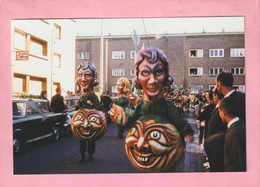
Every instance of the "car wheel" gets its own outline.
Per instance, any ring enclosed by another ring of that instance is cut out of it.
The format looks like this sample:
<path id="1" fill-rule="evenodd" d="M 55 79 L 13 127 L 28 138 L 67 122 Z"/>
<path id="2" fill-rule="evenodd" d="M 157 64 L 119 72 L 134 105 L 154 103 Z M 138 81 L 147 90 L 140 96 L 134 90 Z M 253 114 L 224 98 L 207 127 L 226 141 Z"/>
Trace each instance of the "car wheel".
<path id="1" fill-rule="evenodd" d="M 19 139 L 15 138 L 13 140 L 13 150 L 16 155 L 18 152 L 20 152 L 21 148 L 21 143 Z"/>
<path id="2" fill-rule="evenodd" d="M 53 139 L 56 141 L 60 139 L 60 133 L 59 129 L 55 127 L 53 130 Z"/>

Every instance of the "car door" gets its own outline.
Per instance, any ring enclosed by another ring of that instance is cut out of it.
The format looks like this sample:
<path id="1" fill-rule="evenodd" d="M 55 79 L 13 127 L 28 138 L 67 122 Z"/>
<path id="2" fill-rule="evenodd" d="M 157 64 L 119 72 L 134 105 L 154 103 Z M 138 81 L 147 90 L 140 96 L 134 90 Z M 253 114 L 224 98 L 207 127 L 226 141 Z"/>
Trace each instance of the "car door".
<path id="1" fill-rule="evenodd" d="M 37 105 L 40 111 L 41 111 L 41 115 L 42 115 L 44 119 L 42 120 L 41 127 L 40 126 L 41 130 L 42 128 L 41 135 L 46 137 L 51 136 L 53 128 L 53 122 L 51 113 L 49 109 L 48 104 L 46 101 L 41 101 L 37 103 Z"/>
<path id="2" fill-rule="evenodd" d="M 37 111 L 33 110 L 29 103 L 28 105 L 27 103 L 27 110 L 26 131 L 27 143 L 37 140 L 42 134 L 42 120 L 43 118 Z"/>

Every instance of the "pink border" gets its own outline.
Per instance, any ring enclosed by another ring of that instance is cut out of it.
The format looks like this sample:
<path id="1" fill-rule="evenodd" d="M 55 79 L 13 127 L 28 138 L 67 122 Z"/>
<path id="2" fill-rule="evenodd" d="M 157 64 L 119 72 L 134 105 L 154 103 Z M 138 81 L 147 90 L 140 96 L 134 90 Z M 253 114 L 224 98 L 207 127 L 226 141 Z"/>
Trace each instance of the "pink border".
<path id="1" fill-rule="evenodd" d="M 260 0 L 228 0 L 224 1 L 218 0 L 178 0 L 174 1 L 166 0 L 131 0 L 122 2 L 118 0 L 45 0 L 0 0 L 0 35 L 1 47 L 0 54 L 1 58 L 0 65 L 0 77 L 1 82 L 0 86 L 1 94 L 0 102 L 1 126 L 1 139 L 0 143 L 1 147 L 0 164 L 0 186 L 73 186 L 77 185 L 96 186 L 108 186 L 112 185 L 121 186 L 140 186 L 145 184 L 145 186 L 163 186 L 167 185 L 182 186 L 190 185 L 199 186 L 260 186 L 259 141 L 258 135 L 260 131 L 259 122 L 257 116 L 259 109 L 259 85 L 260 43 Z M 248 171 L 245 173 L 213 173 L 161 174 L 129 174 L 67 175 L 13 175 L 12 137 L 11 104 L 11 45 L 10 24 L 12 19 L 45 18 L 98 18 L 111 17 L 115 18 L 130 17 L 197 17 L 200 16 L 245 16 L 246 79 L 247 117 L 247 149 Z"/>

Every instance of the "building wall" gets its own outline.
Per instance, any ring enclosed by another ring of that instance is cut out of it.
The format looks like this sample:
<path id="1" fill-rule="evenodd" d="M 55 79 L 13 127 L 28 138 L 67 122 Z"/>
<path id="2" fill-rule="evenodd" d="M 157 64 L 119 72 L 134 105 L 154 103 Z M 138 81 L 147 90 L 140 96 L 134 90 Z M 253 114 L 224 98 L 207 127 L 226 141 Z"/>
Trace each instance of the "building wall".
<path id="1" fill-rule="evenodd" d="M 75 23 L 71 20 L 12 20 L 12 57 L 13 87 L 13 92 L 27 92 L 34 95 L 39 95 L 42 89 L 47 89 L 49 100 L 54 93 L 55 95 L 56 84 L 60 85 L 63 91 L 63 96 L 67 90 L 73 91 L 75 84 L 75 76 L 74 72 L 75 66 L 75 52 L 75 34 L 69 28 Z M 29 59 L 25 61 L 16 60 L 16 51 L 29 51 Z M 60 34 L 55 38 L 55 28 L 60 27 Z M 55 59 L 58 59 L 56 55 L 60 56 L 60 63 L 55 64 Z M 23 42 L 23 36 L 26 38 Z"/>
<path id="2" fill-rule="evenodd" d="M 223 68 L 224 71 L 230 71 L 230 67 L 245 67 L 245 61 L 244 57 L 230 57 L 230 48 L 244 48 L 244 35 L 240 34 L 240 35 L 234 34 L 236 35 L 217 35 L 195 36 L 187 36 L 185 40 L 185 54 L 186 60 L 185 64 L 186 64 L 185 72 L 186 72 L 185 76 L 187 83 L 187 87 L 191 87 L 191 84 L 196 84 L 203 85 L 203 91 L 209 89 L 209 85 L 214 85 L 215 81 L 216 75 L 209 75 L 209 68 L 218 67 Z M 189 76 L 189 67 L 203 67 L 203 76 Z M 203 49 L 203 57 L 199 58 L 189 58 L 189 49 Z M 209 49 L 224 49 L 224 57 L 209 57 Z M 234 75 L 234 85 L 245 85 L 245 75 Z"/>
<path id="3" fill-rule="evenodd" d="M 189 91 L 190 91 L 194 85 L 202 85 L 203 87 L 202 91 L 208 90 L 210 85 L 215 85 L 215 81 L 216 75 L 209 75 L 209 68 L 218 67 L 225 71 L 230 71 L 230 67 L 245 67 L 245 61 L 244 57 L 230 57 L 230 48 L 244 48 L 244 34 L 218 34 L 208 35 L 210 34 L 185 35 L 163 36 L 159 39 L 141 37 L 140 43 L 138 47 L 139 51 L 143 47 L 158 47 L 164 51 L 169 61 L 169 72 L 175 80 L 173 86 L 178 88 L 182 87 Z M 130 81 L 134 76 L 130 76 L 130 70 L 134 68 L 134 59 L 130 59 L 130 52 L 134 50 L 134 45 L 131 37 L 114 37 L 108 36 L 104 38 L 104 61 L 103 65 L 104 71 L 103 78 L 104 76 L 103 89 L 106 90 L 106 84 L 109 92 L 112 92 L 112 87 L 115 86 L 117 81 L 120 76 L 112 76 L 112 69 L 125 69 L 124 77 L 128 78 Z M 86 47 L 86 51 L 90 51 L 91 60 L 96 66 L 99 73 L 100 71 L 100 38 L 78 37 L 80 38 L 76 38 L 76 55 Z M 203 67 L 203 76 L 189 76 L 189 69 L 194 67 Z M 209 57 L 209 49 L 224 49 L 224 57 Z M 190 58 L 189 53 L 189 49 L 199 49 L 203 50 L 203 57 L 199 58 Z M 234 75 L 234 85 L 245 85 L 245 75 Z M 112 51 L 125 51 L 125 59 L 112 59 Z M 76 67 L 82 60 L 76 59 Z M 106 72 L 109 80 L 106 82 Z M 108 65 L 106 68 L 106 55 Z M 103 75 L 98 74 L 99 77 Z"/>

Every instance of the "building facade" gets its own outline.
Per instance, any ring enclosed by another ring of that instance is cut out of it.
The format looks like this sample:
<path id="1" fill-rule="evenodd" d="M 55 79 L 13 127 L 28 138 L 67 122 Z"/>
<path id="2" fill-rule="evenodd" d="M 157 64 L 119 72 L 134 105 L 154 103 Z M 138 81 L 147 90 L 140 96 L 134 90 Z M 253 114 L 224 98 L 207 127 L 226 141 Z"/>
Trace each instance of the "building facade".
<path id="1" fill-rule="evenodd" d="M 12 39 L 11 37 L 12 44 L 12 86 L 13 94 L 18 94 L 23 92 L 34 95 L 40 95 L 41 90 L 47 90 L 49 99 L 55 94 L 55 90 L 58 86 L 62 88 L 63 94 L 67 91 L 73 91 L 75 86 L 75 76 L 74 72 L 75 66 L 75 34 L 70 28 L 75 24 L 75 20 L 12 20 Z"/>
<path id="2" fill-rule="evenodd" d="M 211 33 L 191 34 L 161 35 L 159 38 L 154 35 L 146 36 L 140 36 L 140 42 L 138 49 L 149 47 L 157 47 L 164 51 L 169 61 L 169 72 L 174 78 L 173 88 L 184 88 L 189 94 L 197 94 L 212 88 L 215 84 L 215 79 L 218 73 L 222 71 L 229 71 L 233 73 L 234 77 L 234 86 L 244 93 L 245 89 L 245 66 L 244 33 L 222 33 Z M 131 80 L 135 75 L 134 65 L 135 55 L 135 49 L 131 36 L 104 36 L 102 41 L 99 37 L 76 36 L 76 47 L 75 54 L 76 68 L 82 61 L 90 61 L 95 64 L 99 73 L 98 76 L 103 78 L 99 86 L 96 91 L 108 91 L 111 93 L 116 93 L 115 85 L 119 77 L 123 76 Z M 103 58 L 100 57 L 103 50 Z M 103 45 L 100 44 L 103 40 Z M 103 46 L 102 51 L 100 46 Z M 100 71 L 102 66 L 103 71 Z"/>

